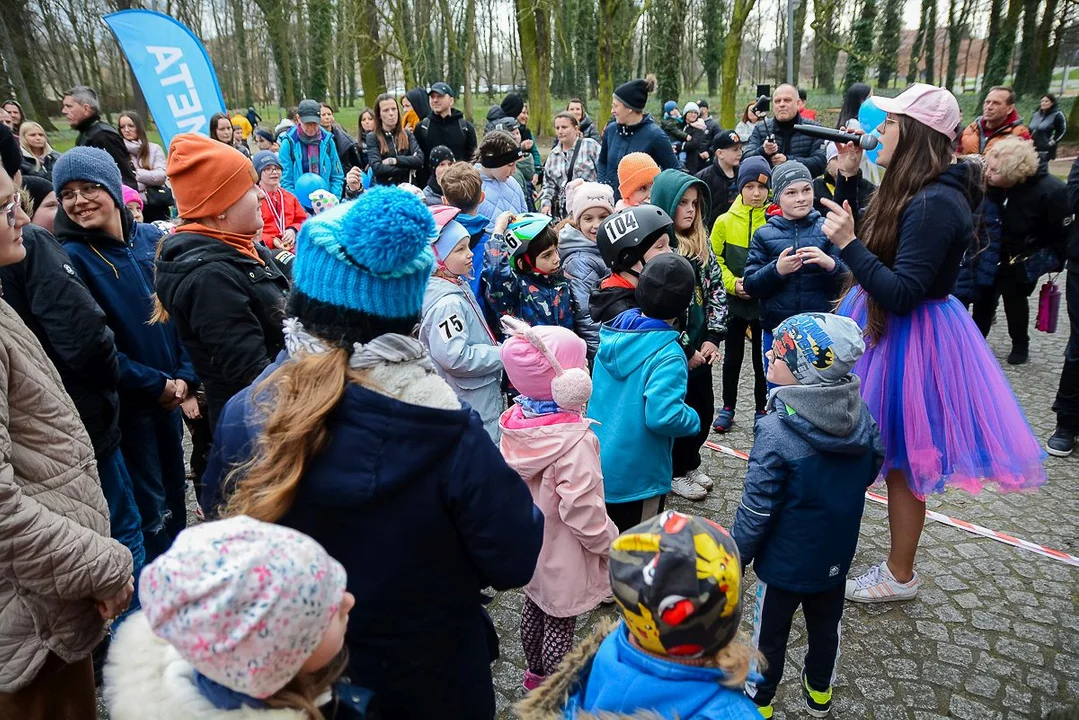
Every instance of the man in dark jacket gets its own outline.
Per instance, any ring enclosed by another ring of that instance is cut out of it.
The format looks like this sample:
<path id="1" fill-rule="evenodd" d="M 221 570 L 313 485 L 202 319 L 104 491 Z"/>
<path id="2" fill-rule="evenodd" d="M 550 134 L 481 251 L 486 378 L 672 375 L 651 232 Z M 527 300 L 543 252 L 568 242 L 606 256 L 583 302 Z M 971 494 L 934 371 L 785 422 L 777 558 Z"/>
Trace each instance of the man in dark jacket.
<path id="1" fill-rule="evenodd" d="M 817 122 L 802 118 L 798 110 L 798 89 L 791 84 L 782 84 L 777 87 L 773 95 L 773 117 L 757 124 L 743 150 L 743 158 L 761 154 L 775 167 L 789 160 L 795 160 L 805 165 L 814 178 L 824 172 L 826 164 L 824 145 L 822 139 L 795 132 L 794 125 L 798 124 L 820 126 Z"/>
<path id="2" fill-rule="evenodd" d="M 729 210 L 738 192 L 737 185 L 737 178 L 742 152 L 742 143 L 738 135 L 733 131 L 719 130 L 712 143 L 713 160 L 704 169 L 697 173 L 696 177 L 704 181 L 709 187 L 711 201 L 709 213 L 705 220 L 706 231 L 710 233 L 718 217 Z"/>
<path id="3" fill-rule="evenodd" d="M 471 162 L 475 155 L 478 146 L 475 127 L 463 115 L 460 111 L 454 108 L 455 94 L 450 85 L 444 82 L 438 82 L 431 86 L 428 96 L 431 107 L 431 114 L 420 122 L 414 133 L 427 161 L 426 168 L 430 172 L 430 153 L 433 148 L 442 145 L 448 147 L 456 158 Z"/>
<path id="4" fill-rule="evenodd" d="M 65 389 L 72 399 L 93 445 L 101 488 L 108 506 L 111 536 L 130 550 L 133 560 L 133 574 L 137 580 L 145 559 L 141 517 L 134 497 L 132 481 L 120 450 L 119 401 L 117 389 L 120 373 L 113 333 L 106 324 L 105 314 L 72 269 L 71 260 L 54 237 L 44 229 L 31 224 L 24 227 L 22 235 L 26 256 L 22 262 L 0 267 L 0 282 L 5 300 L 34 334 L 59 373 Z M 139 609 L 137 591 L 128 612 Z"/>
<path id="5" fill-rule="evenodd" d="M 827 199 L 842 205 L 844 201 L 848 202 L 854 213 L 856 230 L 859 229 L 870 199 L 877 189 L 876 185 L 864 178 L 860 168 L 863 152 L 859 147 L 845 147 L 841 153 L 834 142 L 826 142 L 826 153 L 827 163 L 824 175 L 813 180 L 814 200 L 814 208 L 823 216 L 827 216 L 828 210 L 821 201 Z"/>
<path id="6" fill-rule="evenodd" d="M 66 92 L 63 98 L 62 112 L 69 122 L 71 127 L 79 131 L 75 146 L 88 146 L 102 149 L 112 157 L 120 171 L 123 184 L 135 190 L 139 189 L 130 155 L 123 139 L 116 129 L 102 120 L 100 116 L 100 106 L 96 91 L 86 85 L 77 85 Z"/>
<path id="7" fill-rule="evenodd" d="M 1066 300 L 1069 323 L 1069 336 L 1057 394 L 1052 409 L 1057 414 L 1057 426 L 1054 433 L 1047 441 L 1047 451 L 1054 456 L 1065 457 L 1072 453 L 1079 430 L 1079 231 L 1072 222 L 1067 245 L 1067 269 Z M 1072 164 L 1067 183 L 1069 206 L 1073 212 L 1079 215 L 1079 161 Z"/>
<path id="8" fill-rule="evenodd" d="M 769 708 L 783 672 L 789 628 L 794 611 L 801 605 L 809 632 L 809 648 L 800 684 L 808 709 L 822 717 L 831 705 L 831 679 L 839 647 L 839 630 L 845 596 L 846 577 L 857 545 L 866 487 L 873 483 L 884 461 L 884 450 L 879 431 L 859 392 L 859 378 L 849 373 L 865 348 L 859 326 L 848 318 L 830 314 L 807 313 L 790 317 L 776 328 L 770 355 L 768 380 L 779 387 L 771 397 L 773 408 L 757 425 L 743 493 L 731 534 L 737 544 L 744 568 L 752 561 L 758 580 L 758 606 L 753 637 L 766 662 L 762 681 L 747 685 L 747 693 L 760 708 Z"/>

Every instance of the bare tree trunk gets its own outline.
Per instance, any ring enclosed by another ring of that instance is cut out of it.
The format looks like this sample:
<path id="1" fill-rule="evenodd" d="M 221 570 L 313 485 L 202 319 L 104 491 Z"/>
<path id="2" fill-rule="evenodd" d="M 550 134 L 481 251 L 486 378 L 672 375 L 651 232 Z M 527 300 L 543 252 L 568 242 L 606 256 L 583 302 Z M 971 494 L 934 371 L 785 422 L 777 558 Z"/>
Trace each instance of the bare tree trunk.
<path id="1" fill-rule="evenodd" d="M 755 0 L 734 0 L 731 19 L 728 31 L 721 74 L 721 99 L 720 124 L 727 128 L 735 127 L 736 119 L 736 104 L 738 67 L 741 51 L 743 30 L 749 15 L 753 8 Z"/>

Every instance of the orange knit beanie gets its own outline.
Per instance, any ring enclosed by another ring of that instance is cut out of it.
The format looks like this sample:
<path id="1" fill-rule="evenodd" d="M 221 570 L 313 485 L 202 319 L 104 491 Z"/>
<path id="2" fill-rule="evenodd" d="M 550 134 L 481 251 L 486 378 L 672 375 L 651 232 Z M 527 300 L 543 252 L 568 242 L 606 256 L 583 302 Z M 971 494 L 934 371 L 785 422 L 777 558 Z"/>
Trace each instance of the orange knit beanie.
<path id="1" fill-rule="evenodd" d="M 179 216 L 187 220 L 218 216 L 238 201 L 258 181 L 251 161 L 235 148 L 213 140 L 206 136 L 193 133 L 185 133 L 174 136 L 168 156 L 166 172 L 173 190 Z"/>
<path id="2" fill-rule="evenodd" d="M 645 186 L 655 178 L 660 172 L 660 168 L 651 156 L 642 152 L 633 152 L 624 156 L 619 163 L 617 170 L 619 182 L 619 192 L 622 198 L 626 198 L 634 191 Z"/>

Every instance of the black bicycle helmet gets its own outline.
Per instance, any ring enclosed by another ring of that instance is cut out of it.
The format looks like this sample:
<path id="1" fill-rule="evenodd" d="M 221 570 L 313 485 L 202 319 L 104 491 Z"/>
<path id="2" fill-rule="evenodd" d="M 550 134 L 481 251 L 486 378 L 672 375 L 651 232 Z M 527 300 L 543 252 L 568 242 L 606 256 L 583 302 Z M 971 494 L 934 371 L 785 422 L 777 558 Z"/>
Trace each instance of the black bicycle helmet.
<path id="1" fill-rule="evenodd" d="M 654 205 L 646 204 L 634 207 L 626 208 L 607 217 L 601 224 L 597 233 L 597 245 L 606 265 L 617 271 L 628 271 L 633 265 L 642 260 L 643 256 L 662 235 L 671 233 L 673 226 L 673 222 L 666 212 Z"/>

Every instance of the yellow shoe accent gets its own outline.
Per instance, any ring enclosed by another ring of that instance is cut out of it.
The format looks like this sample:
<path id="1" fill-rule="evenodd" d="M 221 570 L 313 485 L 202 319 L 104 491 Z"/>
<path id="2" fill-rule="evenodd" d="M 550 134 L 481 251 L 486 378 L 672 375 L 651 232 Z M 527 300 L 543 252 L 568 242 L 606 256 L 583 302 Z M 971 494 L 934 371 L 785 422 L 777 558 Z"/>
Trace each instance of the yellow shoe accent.
<path id="1" fill-rule="evenodd" d="M 808 681 L 803 674 L 803 678 L 802 676 L 805 691 L 809 698 L 815 703 L 822 705 L 830 704 L 832 697 L 832 688 L 830 687 L 825 691 L 822 692 L 814 690 L 808 685 Z"/>
<path id="2" fill-rule="evenodd" d="M 758 707 L 758 711 L 759 711 L 763 718 L 768 719 L 773 718 L 774 707 L 770 704 L 766 706 Z"/>

